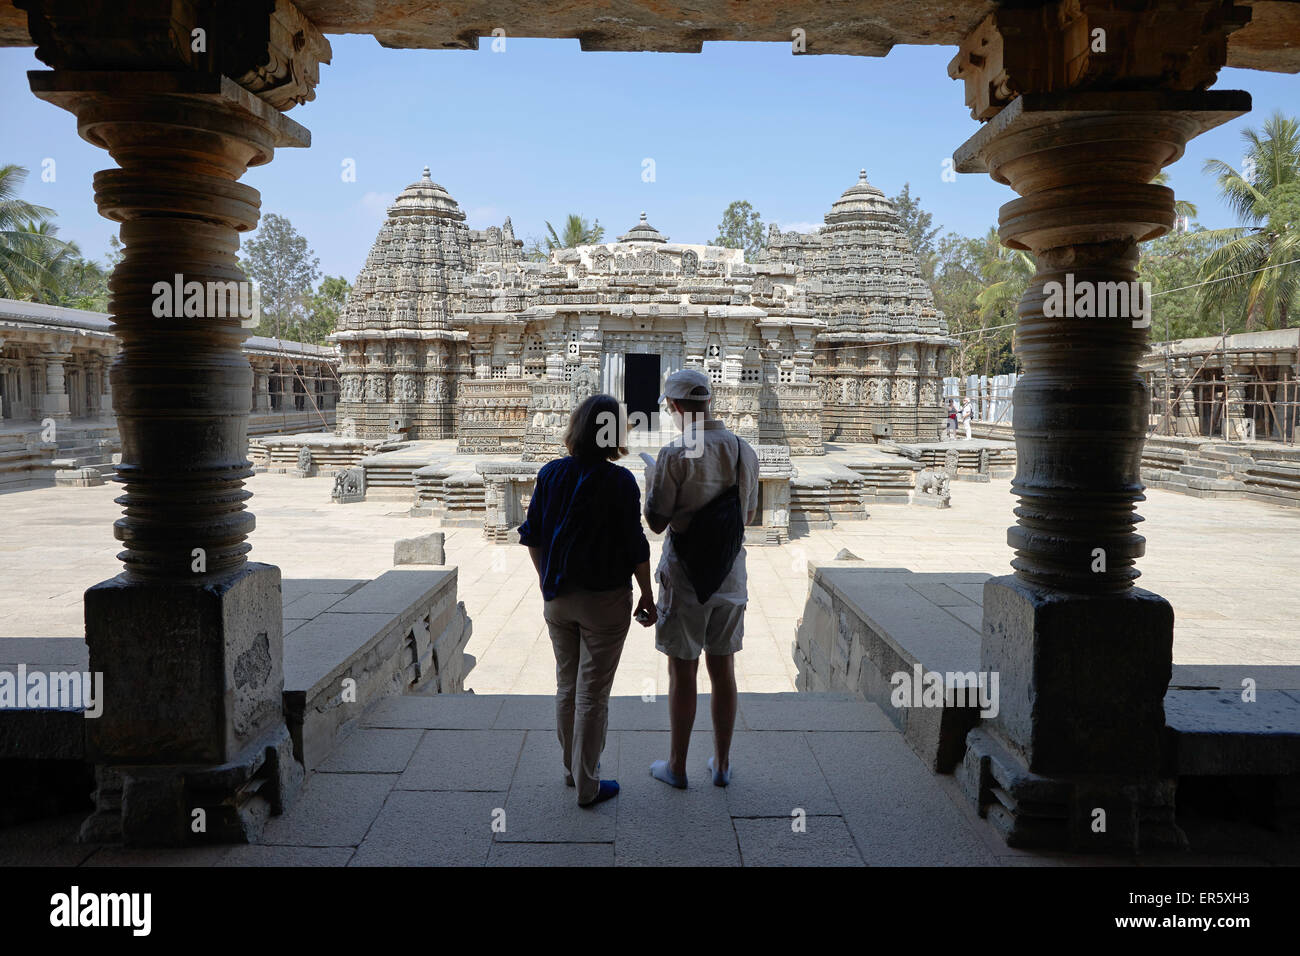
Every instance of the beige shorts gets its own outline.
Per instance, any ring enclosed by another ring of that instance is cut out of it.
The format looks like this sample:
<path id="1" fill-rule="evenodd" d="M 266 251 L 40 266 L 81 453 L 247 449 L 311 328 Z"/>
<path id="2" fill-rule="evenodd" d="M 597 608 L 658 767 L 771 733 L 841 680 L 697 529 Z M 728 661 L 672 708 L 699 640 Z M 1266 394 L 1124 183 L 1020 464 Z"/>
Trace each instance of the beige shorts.
<path id="1" fill-rule="evenodd" d="M 659 600 L 657 604 L 656 647 L 660 652 L 677 659 L 697 660 L 702 652 L 715 656 L 731 655 L 742 649 L 744 617 L 746 605 L 711 600 L 702 605 L 696 602 L 693 596 L 675 595 L 672 585 L 661 574 Z"/>

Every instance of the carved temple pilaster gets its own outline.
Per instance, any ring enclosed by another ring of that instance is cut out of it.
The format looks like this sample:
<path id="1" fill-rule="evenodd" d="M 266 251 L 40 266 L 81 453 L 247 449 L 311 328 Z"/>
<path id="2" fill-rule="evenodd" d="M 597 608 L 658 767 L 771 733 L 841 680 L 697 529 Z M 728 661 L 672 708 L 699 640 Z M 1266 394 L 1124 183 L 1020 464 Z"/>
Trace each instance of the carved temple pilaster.
<path id="1" fill-rule="evenodd" d="M 114 525 L 124 572 L 86 591 L 86 634 L 91 670 L 104 674 L 104 695 L 115 703 L 86 732 L 86 754 L 96 768 L 95 810 L 82 826 L 81 839 L 137 845 L 257 841 L 268 814 L 281 812 L 303 778 L 283 714 L 282 621 L 279 568 L 247 562 L 253 517 L 246 507 L 247 428 L 254 373 L 241 347 L 249 331 L 224 306 L 204 315 L 159 316 L 157 286 L 175 279 L 221 288 L 246 281 L 237 259 L 239 236 L 257 225 L 260 194 L 238 181 L 249 167 L 268 163 L 277 147 L 309 145 L 309 133 L 280 112 L 311 97 L 318 63 L 328 59 L 328 42 L 285 0 L 264 3 L 139 0 L 124 17 L 118 4 L 21 0 L 40 59 L 54 69 L 28 74 L 34 94 L 75 114 L 81 137 L 106 150 L 119 167 L 94 174 L 95 199 L 102 216 L 119 223 L 124 252 L 109 281 L 109 311 L 119 347 L 109 373 L 123 453 L 117 471 L 123 515 Z M 205 816 L 202 832 L 191 827 L 197 809 Z M 206 38 L 202 46 L 190 43 L 197 30 Z"/>

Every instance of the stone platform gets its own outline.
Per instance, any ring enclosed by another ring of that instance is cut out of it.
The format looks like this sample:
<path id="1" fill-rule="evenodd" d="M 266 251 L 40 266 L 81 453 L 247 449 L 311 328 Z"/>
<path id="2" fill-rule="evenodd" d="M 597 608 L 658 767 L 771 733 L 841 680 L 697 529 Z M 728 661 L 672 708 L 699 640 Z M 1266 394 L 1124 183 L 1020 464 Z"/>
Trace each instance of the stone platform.
<path id="1" fill-rule="evenodd" d="M 919 693 L 895 697 L 901 674 L 903 689 L 921 688 L 922 675 L 936 675 L 947 686 L 982 671 L 981 624 L 987 574 L 919 574 L 903 569 L 872 568 L 852 559 L 810 565 L 810 591 L 793 648 L 800 691 L 848 691 L 880 707 L 925 764 L 943 774 L 958 770 L 966 750 L 967 734 L 981 725 L 979 709 L 964 693 L 953 699 L 918 700 Z M 1242 662 L 1208 667 L 1176 664 L 1165 699 L 1164 766 L 1182 789 L 1203 790 L 1210 782 L 1242 792 L 1256 815 L 1272 824 L 1300 822 L 1300 666 L 1253 664 Z M 991 717 L 999 704 L 995 687 Z"/>
<path id="2" fill-rule="evenodd" d="M 763 526 L 746 539 L 752 545 L 780 544 L 790 536 L 832 527 L 836 522 L 866 520 L 875 505 L 906 504 L 911 500 L 915 476 L 924 464 L 881 446 L 869 444 L 826 444 L 826 455 L 792 455 L 778 463 L 764 459 L 784 452 L 764 450 L 780 446 L 758 445 L 765 492 Z M 413 517 L 434 517 L 441 527 L 483 527 L 493 540 L 507 540 L 499 519 L 506 509 L 500 493 L 489 490 L 494 475 L 515 472 L 532 475 L 542 463 L 521 462 L 519 456 L 459 453 L 455 440 L 408 441 L 358 460 L 366 474 L 366 496 L 372 500 L 409 503 Z M 644 496 L 644 466 L 640 452 L 656 455 L 668 438 L 667 432 L 633 433 L 629 440 L 629 454 L 617 462 L 634 474 Z M 768 491 L 768 480 L 790 470 L 788 498 L 775 482 Z"/>
<path id="3" fill-rule="evenodd" d="M 994 478 L 1014 478 L 1016 463 L 1016 446 L 1014 441 L 974 437 L 968 440 L 960 437 L 953 440 L 905 443 L 882 441 L 881 447 L 932 469 L 943 469 L 949 452 L 957 452 L 957 468 L 954 478 L 959 481 L 987 482 Z"/>

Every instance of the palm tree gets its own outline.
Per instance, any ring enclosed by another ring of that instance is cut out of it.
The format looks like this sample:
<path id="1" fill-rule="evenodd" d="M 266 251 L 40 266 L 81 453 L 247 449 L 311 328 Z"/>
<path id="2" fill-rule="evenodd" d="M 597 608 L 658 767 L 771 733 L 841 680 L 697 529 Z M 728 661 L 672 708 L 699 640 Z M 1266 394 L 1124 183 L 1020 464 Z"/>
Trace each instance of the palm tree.
<path id="1" fill-rule="evenodd" d="M 18 199 L 17 196 L 28 170 L 15 164 L 0 166 L 0 297 L 25 298 L 38 295 L 52 285 L 53 277 L 49 271 L 49 264 L 68 246 L 45 226 L 55 214 L 53 210 Z"/>
<path id="2" fill-rule="evenodd" d="M 109 271 L 95 261 L 82 257 L 75 243 L 70 242 L 68 254 L 61 256 L 49 266 L 54 278 L 54 285 L 45 301 L 74 308 L 103 312 L 108 309 L 108 292 L 107 283 Z"/>
<path id="3" fill-rule="evenodd" d="M 1262 133 L 1250 127 L 1242 132 L 1248 148 L 1241 172 L 1222 160 L 1208 159 L 1203 170 L 1216 175 L 1221 196 L 1245 225 L 1210 231 L 1206 234 L 1220 245 L 1205 258 L 1199 275 L 1204 284 L 1198 296 L 1200 312 L 1240 310 L 1247 330 L 1260 326 L 1286 328 L 1300 293 L 1300 122 L 1277 111 L 1265 122 Z M 1224 320 L 1225 329 L 1236 325 Z"/>
<path id="4" fill-rule="evenodd" d="M 32 300 L 49 304 L 69 304 L 68 299 L 77 296 L 89 269 L 93 272 L 102 272 L 97 265 L 81 258 L 79 247 L 73 242 L 67 242 L 57 239 L 58 227 L 46 218 L 38 222 L 30 221 L 26 224 L 25 233 L 44 240 L 51 240 L 49 247 L 41 250 L 35 258 L 39 267 L 41 282 L 39 286 L 28 290 L 28 295 Z"/>
<path id="5" fill-rule="evenodd" d="M 975 298 L 980 323 L 974 347 L 983 354 L 983 375 L 992 374 L 995 354 L 1005 349 L 1013 338 L 1010 330 L 997 327 L 1016 322 L 1017 307 L 1036 271 L 1035 261 L 1028 252 L 1008 248 L 1002 244 L 996 227 L 992 227 L 981 240 L 976 240 L 975 261 L 981 282 L 986 284 Z"/>
<path id="6" fill-rule="evenodd" d="M 1018 304 L 1036 271 L 1036 266 L 1033 257 L 1025 251 L 1012 249 L 1003 245 L 994 226 L 984 237 L 978 263 L 983 280 L 988 283 L 976 298 L 981 318 L 985 323 L 994 318 L 1014 318 Z"/>
<path id="7" fill-rule="evenodd" d="M 1196 205 L 1187 201 L 1175 199 L 1174 206 L 1175 215 L 1181 219 L 1186 219 L 1190 222 L 1198 217 L 1199 211 Z M 1162 171 L 1150 182 L 1156 185 L 1169 186 L 1168 174 Z"/>
<path id="8" fill-rule="evenodd" d="M 563 234 L 559 236 L 549 220 L 546 224 L 548 235 L 546 242 L 548 251 L 598 243 L 604 235 L 604 229 L 597 220 L 589 226 L 584 217 L 576 214 L 569 214 L 565 221 Z"/>

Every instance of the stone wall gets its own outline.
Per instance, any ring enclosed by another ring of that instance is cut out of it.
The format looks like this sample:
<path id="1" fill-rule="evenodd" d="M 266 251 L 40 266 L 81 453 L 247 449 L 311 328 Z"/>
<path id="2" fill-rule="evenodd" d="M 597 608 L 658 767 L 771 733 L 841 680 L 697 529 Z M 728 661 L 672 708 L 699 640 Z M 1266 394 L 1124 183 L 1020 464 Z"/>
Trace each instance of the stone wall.
<path id="1" fill-rule="evenodd" d="M 966 733 L 978 723 L 978 712 L 945 699 L 936 706 L 900 705 L 892 698 L 898 674 L 911 678 L 919 666 L 924 673 L 963 674 L 978 671 L 980 658 L 980 633 L 947 613 L 939 603 L 966 600 L 953 587 L 981 587 L 988 574 L 916 574 L 904 569 L 868 568 L 855 558 L 809 565 L 810 590 L 791 650 L 797 669 L 796 689 L 801 692 L 845 692 L 876 704 L 898 728 L 917 755 L 937 772 L 952 772 L 962 759 Z"/>
<path id="2" fill-rule="evenodd" d="M 429 693 L 459 693 L 464 691 L 464 679 L 475 662 L 463 652 L 473 629 L 462 602 L 457 599 L 457 568 L 420 570 L 405 568 L 387 572 L 361 587 L 323 613 L 292 630 L 284 640 L 284 707 L 296 756 L 308 771 L 320 763 L 343 732 L 355 725 L 368 706 L 387 696 L 414 691 Z"/>

